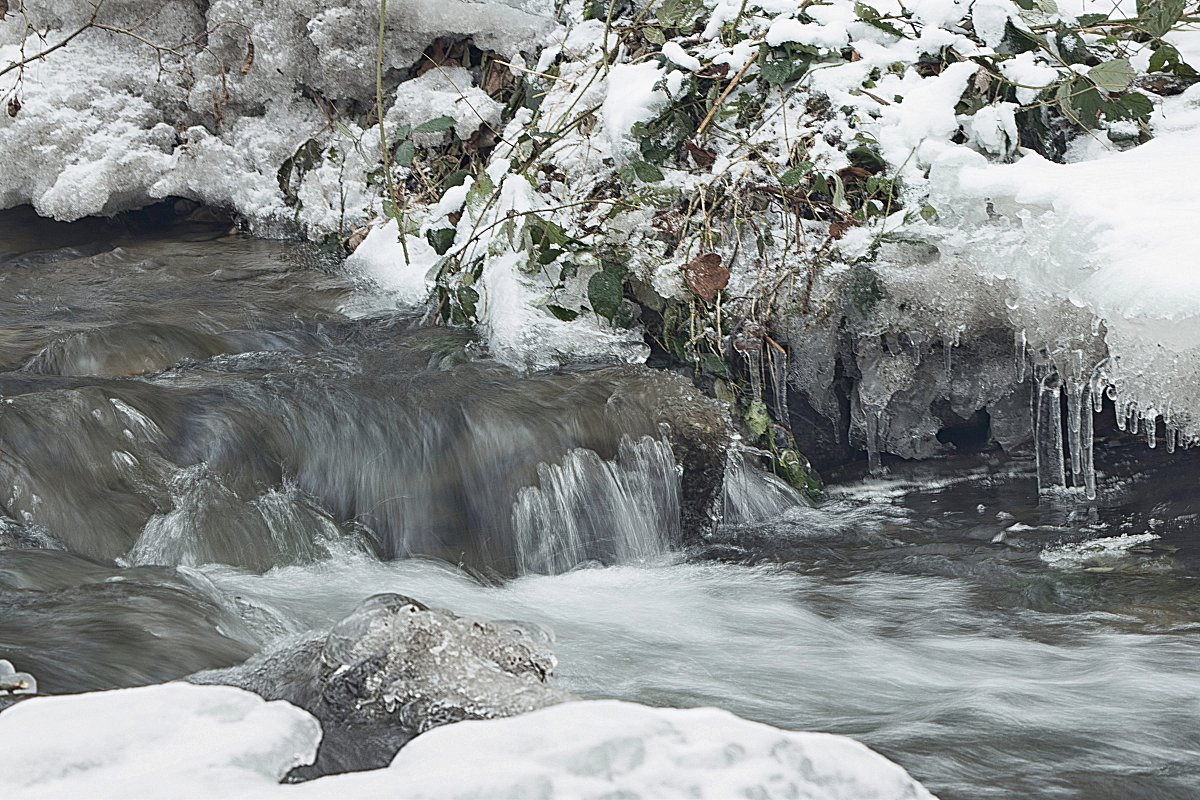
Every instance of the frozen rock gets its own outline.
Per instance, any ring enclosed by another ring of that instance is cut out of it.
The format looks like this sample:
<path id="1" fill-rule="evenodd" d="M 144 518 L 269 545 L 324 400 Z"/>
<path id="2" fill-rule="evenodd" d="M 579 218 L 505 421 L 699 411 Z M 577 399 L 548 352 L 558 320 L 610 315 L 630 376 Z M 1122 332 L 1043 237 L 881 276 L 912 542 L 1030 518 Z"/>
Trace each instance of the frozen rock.
<path id="1" fill-rule="evenodd" d="M 322 639 L 310 639 L 285 646 L 236 668 L 201 673 L 190 679 L 198 683 L 238 685 L 270 699 L 285 699 L 308 710 L 320 719 L 326 734 L 315 767 L 299 771 L 302 776 L 382 766 L 413 737 L 438 726 L 466 719 L 483 719 L 510 716 L 571 699 L 572 695 L 545 684 L 556 663 L 548 644 L 548 634 L 538 628 L 459 617 L 396 594 L 380 594 L 366 600 Z"/>

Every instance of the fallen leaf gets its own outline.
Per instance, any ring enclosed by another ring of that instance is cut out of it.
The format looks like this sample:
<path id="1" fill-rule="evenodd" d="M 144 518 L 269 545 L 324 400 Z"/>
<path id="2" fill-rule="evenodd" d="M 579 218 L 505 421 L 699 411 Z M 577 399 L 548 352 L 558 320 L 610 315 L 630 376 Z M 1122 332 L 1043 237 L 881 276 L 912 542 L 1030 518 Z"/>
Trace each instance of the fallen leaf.
<path id="1" fill-rule="evenodd" d="M 833 223 L 829 227 L 829 235 L 831 240 L 840 240 L 850 228 L 855 226 L 853 224 L 847 221 L 838 221 Z"/>
<path id="2" fill-rule="evenodd" d="M 718 254 L 708 253 L 696 257 L 683 268 L 684 279 L 690 289 L 696 296 L 709 303 L 714 301 L 718 292 L 727 286 L 731 271 L 721 265 L 722 259 Z"/>
<path id="3" fill-rule="evenodd" d="M 711 150 L 699 146 L 690 141 L 684 140 L 684 147 L 698 167 L 705 169 L 711 168 L 716 159 L 716 154 Z"/>
<path id="4" fill-rule="evenodd" d="M 857 166 L 849 166 L 838 170 L 837 174 L 845 181 L 860 179 L 865 179 L 871 177 L 872 173 L 868 170 Z"/>
<path id="5" fill-rule="evenodd" d="M 22 105 L 17 97 L 12 97 L 7 104 L 7 113 L 11 118 L 15 118 L 21 110 Z M 4 0 L 0 0 L 1 3 Z"/>

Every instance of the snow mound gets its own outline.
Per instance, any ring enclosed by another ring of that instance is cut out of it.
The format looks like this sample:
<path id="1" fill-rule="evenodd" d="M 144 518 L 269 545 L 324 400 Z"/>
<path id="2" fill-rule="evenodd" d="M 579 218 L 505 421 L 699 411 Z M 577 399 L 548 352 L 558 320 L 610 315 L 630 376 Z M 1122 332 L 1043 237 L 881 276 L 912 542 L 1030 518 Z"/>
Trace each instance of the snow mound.
<path id="1" fill-rule="evenodd" d="M 293 767 L 313 759 L 320 736 L 320 726 L 307 713 L 284 702 L 266 702 L 253 693 L 229 687 L 201 687 L 174 683 L 150 687 L 31 699 L 0 713 L 0 794 L 9 800 L 76 796 L 137 798 L 161 796 L 168 785 L 175 796 L 199 796 L 202 790 L 230 797 L 251 787 L 269 787 Z"/>
<path id="2" fill-rule="evenodd" d="M 173 796 L 271 799 L 369 797 L 440 798 L 519 797 L 566 798 L 589 797 L 804 797 L 813 800 L 920 800 L 933 797 L 900 767 L 849 738 L 829 734 L 786 732 L 714 709 L 657 709 L 620 701 L 571 702 L 509 719 L 464 722 L 442 727 L 415 739 L 386 769 L 330 776 L 300 784 L 277 784 L 288 770 L 313 756 L 321 731 L 310 715 L 282 701 L 267 702 L 250 693 L 228 687 L 168 684 L 127 690 L 28 700 L 0 714 L 0 792 L 9 800 L 76 796 L 137 798 L 160 796 L 167 786 Z"/>

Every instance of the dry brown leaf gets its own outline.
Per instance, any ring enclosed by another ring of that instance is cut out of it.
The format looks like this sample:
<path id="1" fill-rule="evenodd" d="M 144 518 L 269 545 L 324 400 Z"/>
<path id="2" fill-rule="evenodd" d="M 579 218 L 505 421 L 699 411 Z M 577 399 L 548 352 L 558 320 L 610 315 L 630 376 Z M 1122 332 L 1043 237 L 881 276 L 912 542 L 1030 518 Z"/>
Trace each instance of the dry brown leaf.
<path id="1" fill-rule="evenodd" d="M 7 105 L 7 113 L 11 118 L 15 118 L 23 107 L 18 98 L 12 96 Z"/>
<path id="2" fill-rule="evenodd" d="M 853 224 L 847 221 L 838 221 L 833 223 L 829 227 L 829 235 L 831 240 L 840 240 L 850 228 L 855 226 Z"/>
<path id="3" fill-rule="evenodd" d="M 686 284 L 695 295 L 706 302 L 711 303 L 716 299 L 717 293 L 727 286 L 730 275 L 730 271 L 722 265 L 722 260 L 719 254 L 707 253 L 696 257 L 683 268 L 683 273 Z"/>
<path id="4" fill-rule="evenodd" d="M 690 141 L 685 140 L 683 144 L 695 164 L 702 169 L 708 169 L 713 165 L 716 159 L 716 154 L 711 150 L 699 146 Z"/>
<path id="5" fill-rule="evenodd" d="M 849 166 L 838 170 L 838 174 L 845 182 L 864 179 L 871 177 L 873 173 L 866 169 L 856 166 Z"/>

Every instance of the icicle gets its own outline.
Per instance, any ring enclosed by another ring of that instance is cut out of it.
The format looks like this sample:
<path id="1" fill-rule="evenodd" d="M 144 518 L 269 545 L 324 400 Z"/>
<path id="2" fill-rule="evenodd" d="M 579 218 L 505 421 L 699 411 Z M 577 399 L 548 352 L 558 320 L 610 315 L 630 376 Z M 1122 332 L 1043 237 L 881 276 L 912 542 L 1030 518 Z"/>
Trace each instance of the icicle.
<path id="1" fill-rule="evenodd" d="M 1025 381 L 1026 361 L 1026 347 L 1027 343 L 1025 330 L 1022 329 L 1016 333 L 1014 338 L 1015 354 L 1015 375 L 1017 384 Z"/>
<path id="2" fill-rule="evenodd" d="M 1157 413 L 1152 409 L 1147 412 L 1144 424 L 1148 447 L 1152 449 L 1156 448 L 1157 438 L 1156 434 L 1157 422 Z"/>
<path id="3" fill-rule="evenodd" d="M 943 338 L 943 345 L 944 369 L 947 376 L 950 376 L 952 371 L 952 355 L 953 343 L 947 338 Z"/>
<path id="4" fill-rule="evenodd" d="M 1094 462 L 1094 425 L 1093 415 L 1087 412 L 1088 400 L 1085 392 L 1081 405 L 1084 409 L 1081 420 L 1080 435 L 1080 444 L 1082 460 L 1082 473 L 1086 496 L 1090 500 L 1094 500 L 1096 496 L 1096 478 Z"/>
<path id="5" fill-rule="evenodd" d="M 1083 410 L 1083 387 L 1080 381 L 1072 379 L 1067 382 L 1066 395 L 1068 414 L 1068 447 L 1070 458 L 1072 481 L 1073 486 L 1078 487 L 1082 485 L 1081 420 L 1084 415 Z"/>
<path id="6" fill-rule="evenodd" d="M 787 387 L 787 371 L 788 361 L 786 352 L 772 344 L 769 357 L 770 363 L 770 372 L 774 402 L 775 419 L 781 422 L 786 422 L 788 418 Z"/>
<path id="7" fill-rule="evenodd" d="M 1173 454 L 1176 449 L 1176 430 L 1168 427 L 1166 430 L 1166 449 L 1169 454 Z"/>
<path id="8" fill-rule="evenodd" d="M 1137 435 L 1139 431 L 1139 421 L 1140 417 L 1138 413 L 1137 414 L 1136 404 L 1130 404 L 1128 414 L 1129 424 L 1128 422 L 1129 432 L 1133 435 Z"/>
<path id="9" fill-rule="evenodd" d="M 1103 412 L 1103 403 L 1105 391 L 1105 387 L 1102 383 L 1094 381 L 1090 391 L 1092 402 L 1093 412 L 1097 414 Z"/>
<path id="10" fill-rule="evenodd" d="M 751 394 L 754 400 L 758 400 L 762 399 L 763 370 L 761 350 L 750 351 L 742 351 L 746 361 L 748 373 L 750 377 Z"/>
<path id="11" fill-rule="evenodd" d="M 869 469 L 872 474 L 879 474 L 883 472 L 881 460 L 881 439 L 880 424 L 883 413 L 882 409 L 869 408 L 864 408 L 866 428 L 866 439 Z"/>
<path id="12" fill-rule="evenodd" d="M 1039 491 L 1066 486 L 1063 457 L 1061 398 L 1061 387 L 1059 375 L 1053 367 L 1035 366 L 1034 379 L 1031 386 L 1034 421 L 1035 447 Z"/>

